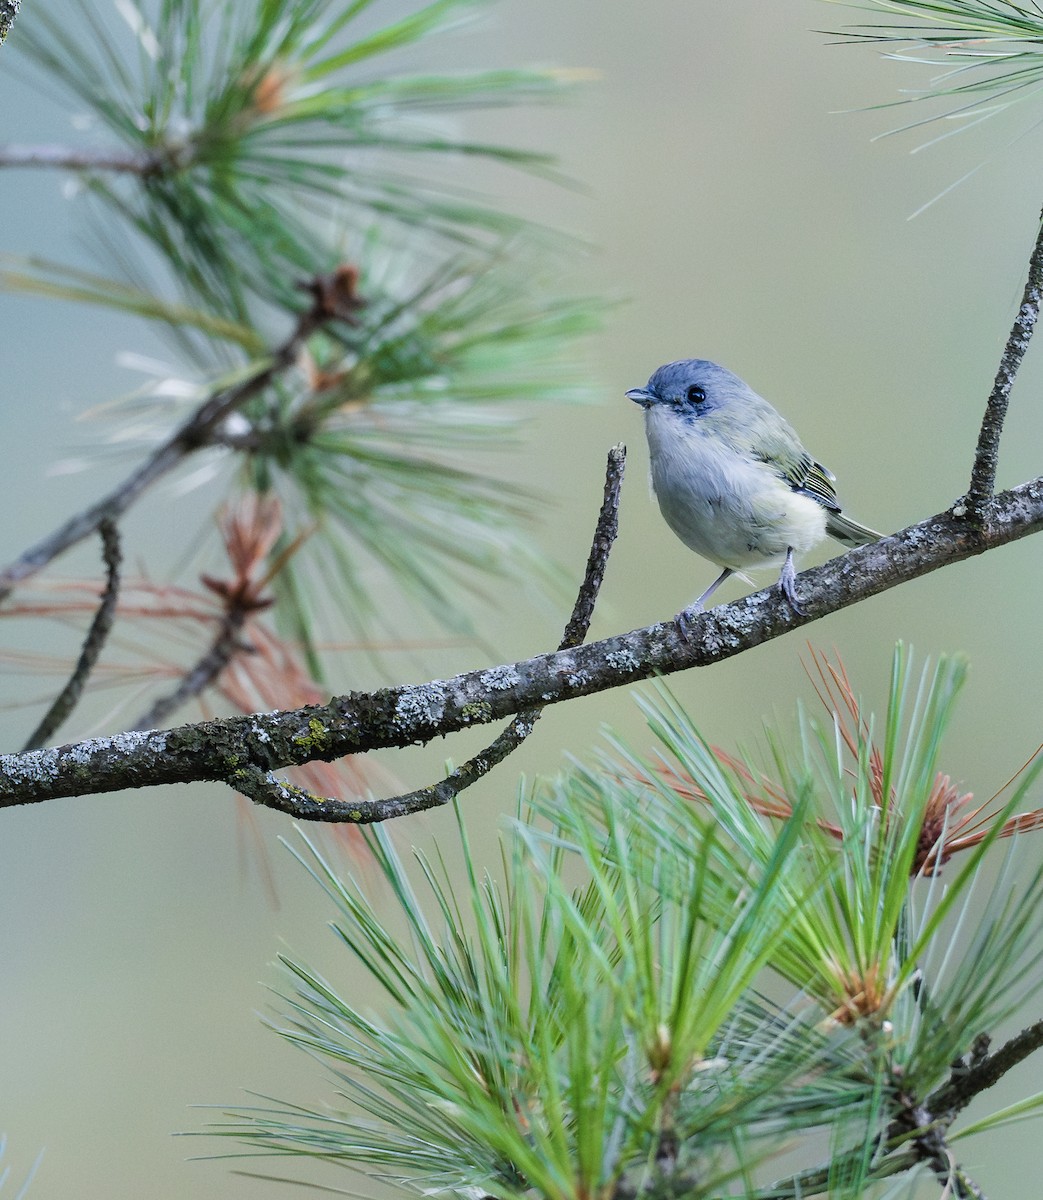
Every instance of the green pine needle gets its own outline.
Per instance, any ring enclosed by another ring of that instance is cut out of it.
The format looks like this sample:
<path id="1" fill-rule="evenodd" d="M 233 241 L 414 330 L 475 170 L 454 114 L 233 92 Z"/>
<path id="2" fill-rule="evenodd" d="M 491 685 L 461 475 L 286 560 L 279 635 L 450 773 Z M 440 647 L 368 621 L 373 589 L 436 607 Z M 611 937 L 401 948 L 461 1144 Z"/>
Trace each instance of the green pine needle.
<path id="1" fill-rule="evenodd" d="M 888 57 L 937 69 L 926 85 L 907 92 L 897 103 L 940 101 L 942 112 L 902 126 L 891 132 L 900 132 L 943 118 L 957 122 L 955 133 L 1005 111 L 1016 103 L 1034 100 L 1043 84 L 1043 10 L 1036 4 L 1027 5 L 996 0 L 824 0 L 891 18 L 850 28 L 840 35 L 847 40 L 869 42 L 888 47 Z"/>
<path id="2" fill-rule="evenodd" d="M 335 933 L 380 994 L 365 1012 L 317 973 L 288 957 L 283 1036 L 327 1064 L 338 1092 L 329 1107 L 273 1102 L 234 1112 L 212 1132 L 242 1144 L 244 1153 L 323 1157 L 415 1191 L 571 1200 L 620 1194 L 769 1197 L 899 1195 L 918 1171 L 908 1144 L 889 1145 L 896 1117 L 948 1079 L 952 1062 L 1043 983 L 1043 867 L 1016 874 L 1013 853 L 988 886 L 980 867 L 1006 816 L 1036 784 L 1038 764 L 974 849 L 945 864 L 945 826 L 932 842 L 938 754 L 966 667 L 956 658 L 914 671 L 909 653 L 898 647 L 879 752 L 871 716 L 841 711 L 832 724 L 803 719 L 797 738 L 770 737 L 771 784 L 752 762 L 714 754 L 668 696 L 647 710 L 664 755 L 660 770 L 619 746 L 600 769 L 577 767 L 537 789 L 503 839 L 502 882 L 479 869 L 458 812 L 459 853 L 403 863 L 382 827 L 368 835 L 378 877 L 341 879 L 310 841 L 298 856 L 337 908 Z M 782 1146 L 803 1167 L 775 1184 L 764 1183 Z M 996 1115 L 1005 1122 L 1037 1111 L 1038 1098 Z M 778 1000 L 780 974 L 797 986 Z"/>
<path id="3" fill-rule="evenodd" d="M 640 1180 L 660 1171 L 657 1148 L 668 1137 L 683 1177 L 712 1192 L 743 1176 L 782 1137 L 799 1127 L 865 1116 L 864 1094 L 850 1070 L 851 1053 L 801 1017 L 752 1000 L 750 988 L 787 919 L 782 910 L 799 821 L 758 876 L 750 876 L 727 928 L 715 928 L 702 920 L 703 876 L 714 843 L 690 818 L 691 806 L 668 797 L 636 810 L 621 792 L 588 776 L 541 794 L 531 815 L 506 836 L 503 885 L 478 871 L 461 827 L 463 871 L 418 857 L 420 891 L 381 829 L 370 842 L 386 894 L 379 910 L 359 883 L 341 881 L 311 843 L 303 862 L 340 910 L 335 929 L 343 943 L 388 999 L 379 1019 L 361 1012 L 313 971 L 284 959 L 292 985 L 283 1035 L 330 1064 L 342 1102 L 328 1111 L 284 1104 L 240 1110 L 216 1132 L 260 1153 L 322 1156 L 361 1166 L 412 1189 L 480 1187 L 492 1197 L 609 1195 L 624 1179 Z M 666 825 L 692 840 L 683 856 L 656 836 Z M 568 881 L 577 866 L 590 877 L 578 892 Z M 815 1081 L 839 1065 L 846 1079 Z M 387 918 L 388 892 L 397 911 Z"/>
<path id="4" fill-rule="evenodd" d="M 228 0 L 133 0 L 119 9 L 123 24 L 102 20 L 88 0 L 74 0 L 72 18 L 41 6 L 22 20 L 18 49 L 92 112 L 137 168 L 115 176 L 103 170 L 85 173 L 94 195 L 157 252 L 189 300 L 246 320 L 253 298 L 285 307 L 297 280 L 331 268 L 322 226 L 332 221 L 358 238 L 378 219 L 389 237 L 391 223 L 436 236 L 488 245 L 525 224 L 450 188 L 401 171 L 406 158 L 469 155 L 544 174 L 552 170 L 547 157 L 512 147 L 476 143 L 454 132 L 452 114 L 469 109 L 544 101 L 561 95 L 570 78 L 563 72 L 509 70 L 453 75 L 394 76 L 379 60 L 417 43 L 483 5 L 477 0 L 432 0 L 383 28 L 354 31 L 370 4 L 344 6 L 328 0 L 278 0 L 247 6 Z"/>

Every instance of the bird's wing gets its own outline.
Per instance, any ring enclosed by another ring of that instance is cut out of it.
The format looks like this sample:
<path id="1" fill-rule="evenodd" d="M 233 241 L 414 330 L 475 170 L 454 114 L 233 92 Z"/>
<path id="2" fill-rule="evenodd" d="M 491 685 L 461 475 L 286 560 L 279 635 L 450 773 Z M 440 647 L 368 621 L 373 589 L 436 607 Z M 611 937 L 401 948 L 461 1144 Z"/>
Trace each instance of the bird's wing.
<path id="1" fill-rule="evenodd" d="M 826 529 L 831 536 L 848 546 L 856 546 L 879 540 L 883 535 L 843 515 L 835 490 L 835 476 L 826 467 L 812 459 L 804 449 L 793 429 L 785 421 L 760 425 L 755 455 L 776 473 L 793 491 L 813 499 L 826 510 Z"/>
<path id="2" fill-rule="evenodd" d="M 794 491 L 812 498 L 826 509 L 826 529 L 828 534 L 845 545 L 853 547 L 870 543 L 881 539 L 883 535 L 842 514 L 835 490 L 835 476 L 821 464 L 815 462 L 805 452 L 789 471 L 780 473 Z"/>
<path id="3" fill-rule="evenodd" d="M 835 489 L 836 478 L 831 471 L 805 454 L 798 470 L 789 475 L 789 481 L 794 490 L 811 497 L 827 509 L 839 513 L 840 508 Z"/>
<path id="4" fill-rule="evenodd" d="M 794 430 L 784 421 L 771 430 L 770 438 L 759 438 L 755 455 L 775 472 L 792 490 L 807 495 L 829 511 L 840 512 L 835 489 L 835 477 L 826 467 L 812 459 L 801 444 Z"/>

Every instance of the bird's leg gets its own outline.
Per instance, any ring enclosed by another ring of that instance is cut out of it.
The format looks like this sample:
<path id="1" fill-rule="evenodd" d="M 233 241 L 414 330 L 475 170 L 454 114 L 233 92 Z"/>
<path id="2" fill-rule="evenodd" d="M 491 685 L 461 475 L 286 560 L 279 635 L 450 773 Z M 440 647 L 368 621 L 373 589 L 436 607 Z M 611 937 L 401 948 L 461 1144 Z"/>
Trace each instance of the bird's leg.
<path id="1" fill-rule="evenodd" d="M 733 569 L 725 567 L 721 573 L 714 581 L 685 611 L 689 613 L 695 614 L 703 611 L 706 602 L 720 586 L 734 573 Z"/>
<path id="2" fill-rule="evenodd" d="M 722 572 L 715 580 L 694 602 L 679 613 L 676 619 L 683 633 L 687 639 L 691 619 L 703 612 L 706 602 L 724 581 L 734 573 L 731 568 L 724 568 Z"/>
<path id="3" fill-rule="evenodd" d="M 797 598 L 795 582 L 795 570 L 792 547 L 788 547 L 786 557 L 779 576 L 779 586 L 792 609 L 799 615 L 805 615 L 805 610 Z"/>

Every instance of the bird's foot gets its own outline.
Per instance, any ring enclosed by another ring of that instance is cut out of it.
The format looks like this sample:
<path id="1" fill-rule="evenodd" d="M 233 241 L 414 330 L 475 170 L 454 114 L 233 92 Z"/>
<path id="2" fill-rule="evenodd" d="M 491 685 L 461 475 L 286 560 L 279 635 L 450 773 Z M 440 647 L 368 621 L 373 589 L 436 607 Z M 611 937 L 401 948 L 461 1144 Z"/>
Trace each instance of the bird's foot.
<path id="1" fill-rule="evenodd" d="M 706 611 L 702 600 L 696 600 L 693 604 L 680 611 L 675 618 L 675 622 L 684 640 L 690 642 L 695 620 Z"/>
<path id="2" fill-rule="evenodd" d="M 780 573 L 778 584 L 790 607 L 799 615 L 806 615 L 806 611 L 797 597 L 795 581 L 796 573 L 793 558 L 793 551 L 791 546 L 787 551 L 786 557 Z"/>
<path id="3" fill-rule="evenodd" d="M 735 573 L 732 568 L 725 567 L 720 574 L 714 581 L 695 601 L 680 612 L 675 619 L 679 629 L 686 641 L 690 641 L 690 634 L 692 630 L 692 624 L 697 617 L 704 613 L 707 602 L 722 583 Z"/>

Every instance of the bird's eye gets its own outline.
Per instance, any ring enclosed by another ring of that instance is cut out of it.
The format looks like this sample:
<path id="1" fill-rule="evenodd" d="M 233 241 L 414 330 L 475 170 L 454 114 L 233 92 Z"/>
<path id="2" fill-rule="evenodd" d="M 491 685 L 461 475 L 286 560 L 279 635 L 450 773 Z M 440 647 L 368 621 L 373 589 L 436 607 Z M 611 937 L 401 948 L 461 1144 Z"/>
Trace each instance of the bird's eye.
<path id="1" fill-rule="evenodd" d="M 698 385 L 690 385 L 685 392 L 685 397 L 688 402 L 694 404 L 702 404 L 706 399 L 706 392 L 704 388 Z"/>

